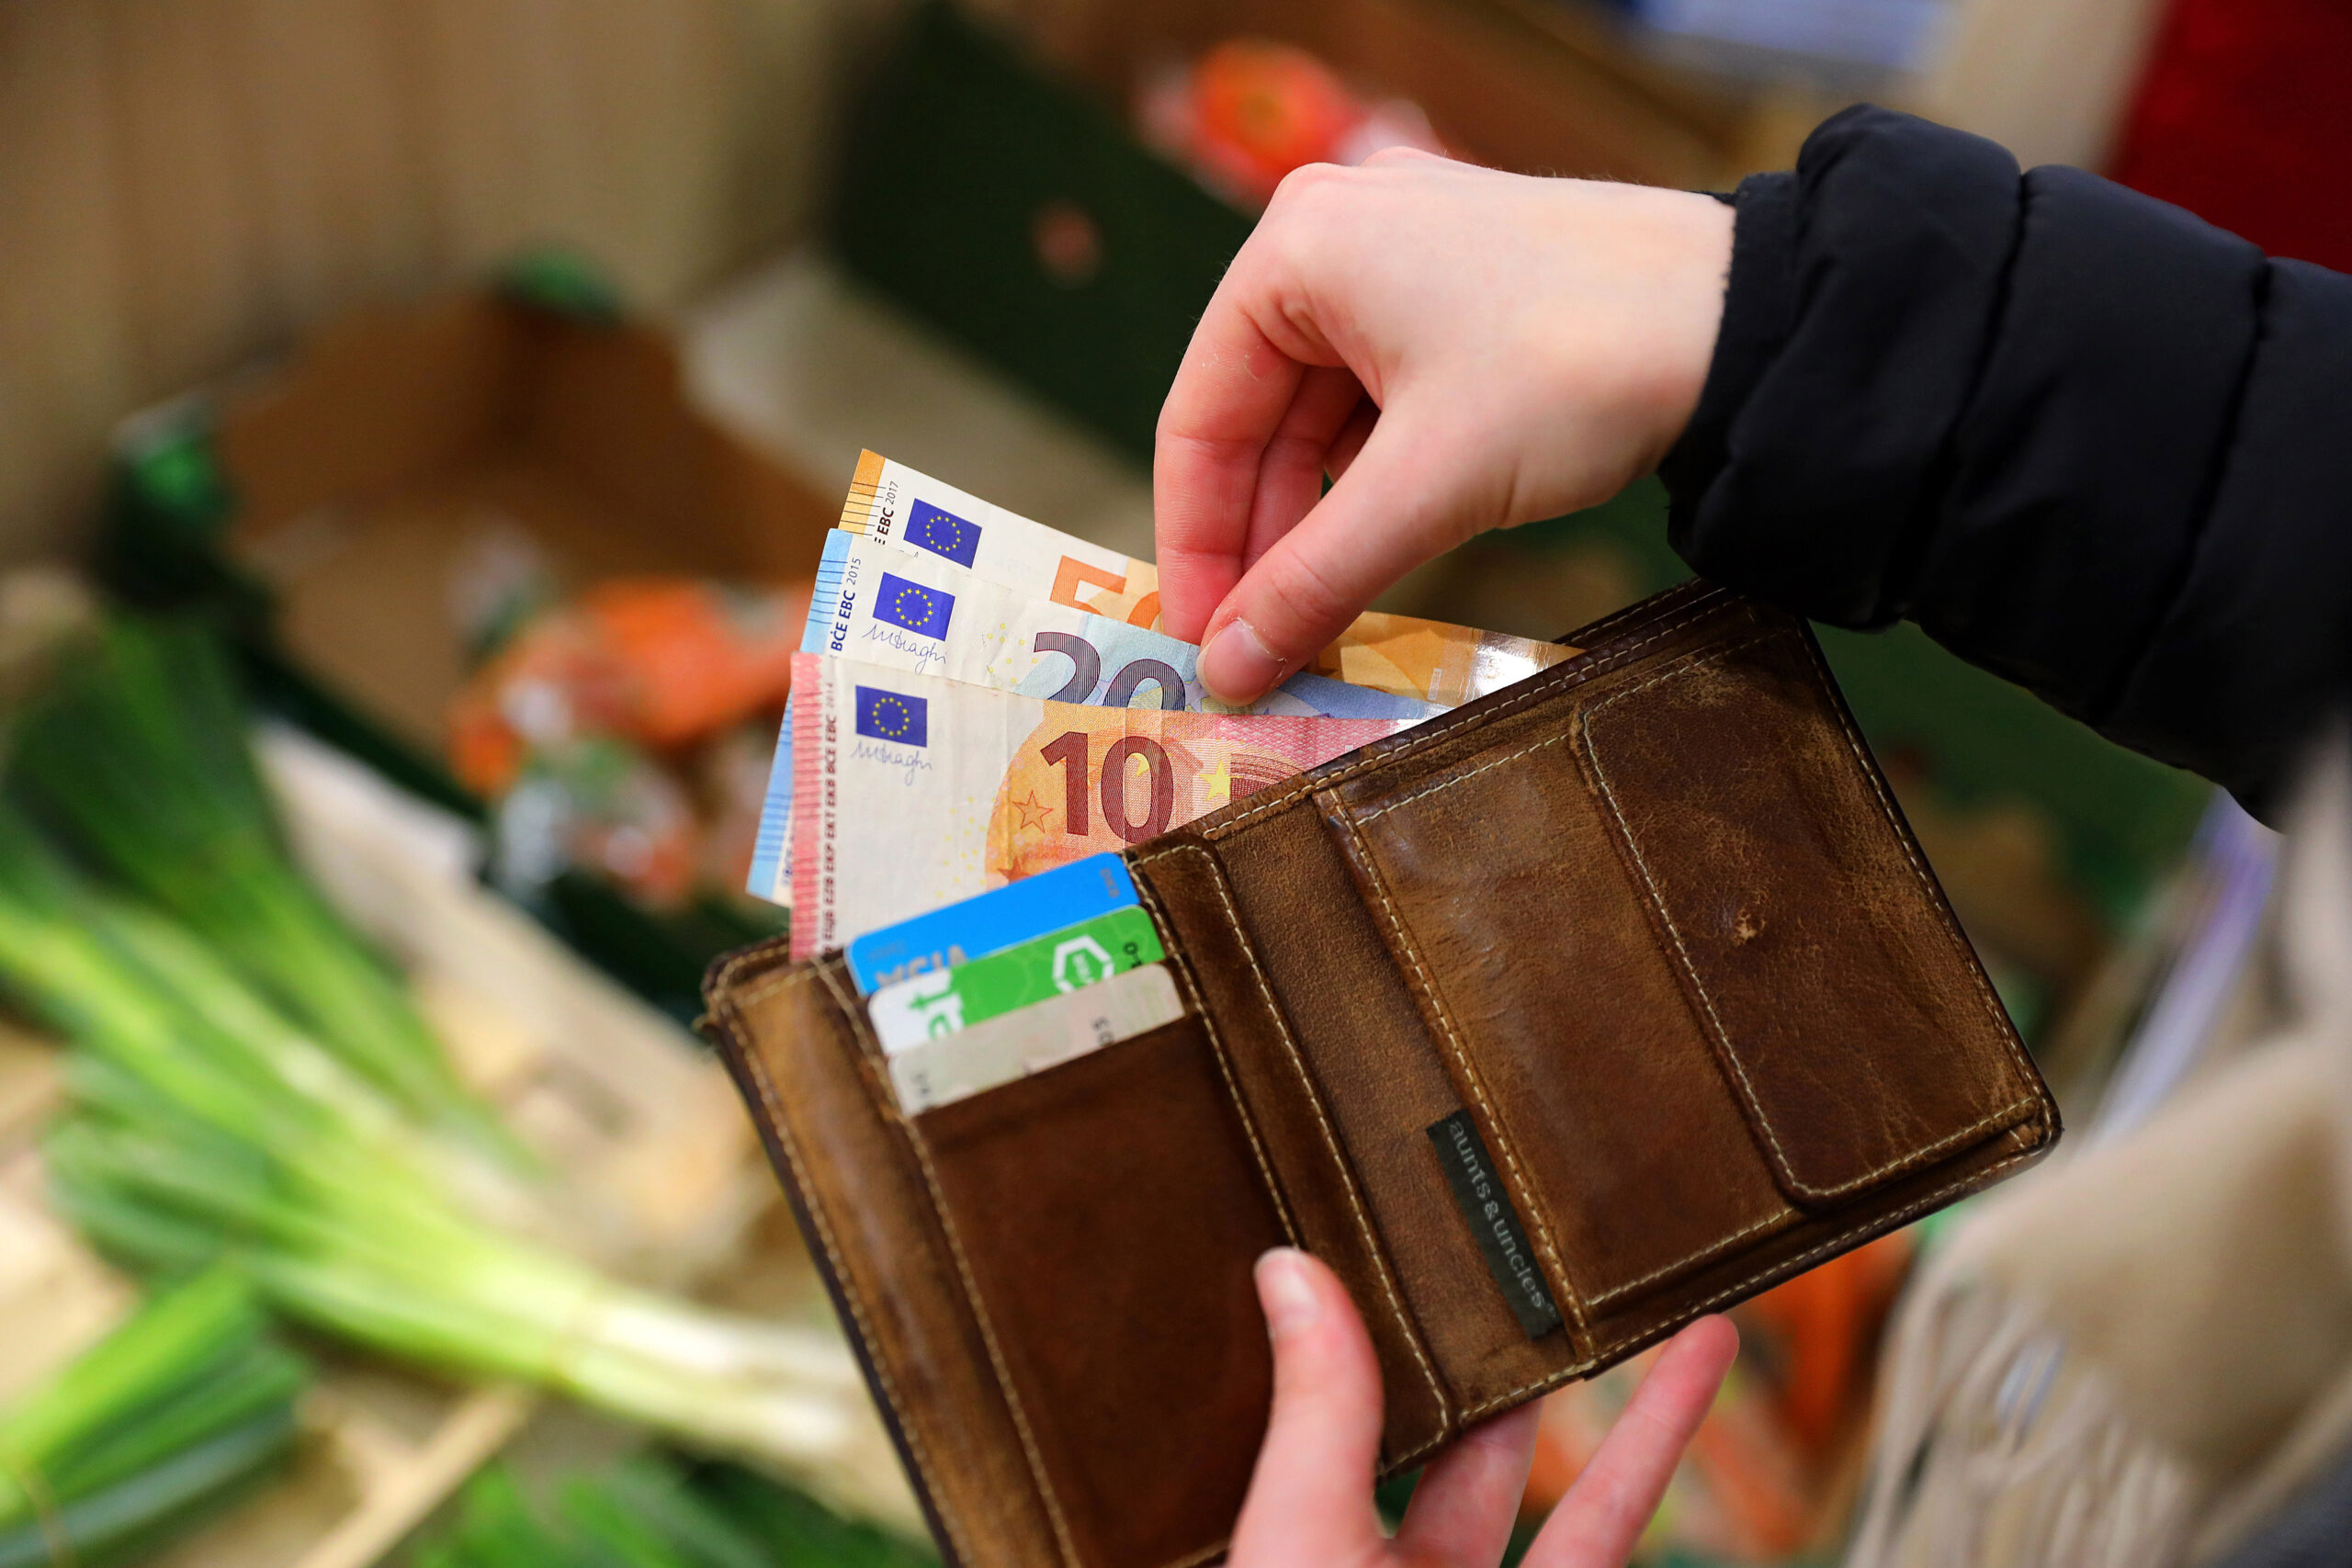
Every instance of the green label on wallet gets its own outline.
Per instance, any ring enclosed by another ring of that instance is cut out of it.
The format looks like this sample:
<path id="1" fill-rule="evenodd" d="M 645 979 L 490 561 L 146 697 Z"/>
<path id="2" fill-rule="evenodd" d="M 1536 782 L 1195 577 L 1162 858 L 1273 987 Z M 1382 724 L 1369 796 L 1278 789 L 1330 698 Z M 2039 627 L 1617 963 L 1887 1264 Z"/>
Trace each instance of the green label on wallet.
<path id="1" fill-rule="evenodd" d="M 1086 987 L 1165 956 L 1148 913 L 1130 905 L 949 969 L 914 976 L 878 989 L 869 1002 L 869 1014 L 886 1053 L 898 1053 L 923 1042 Z"/>
<path id="2" fill-rule="evenodd" d="M 1493 1166 L 1480 1135 L 1465 1110 L 1430 1125 L 1425 1131 L 1436 1151 L 1463 1214 L 1470 1225 L 1491 1273 L 1523 1330 L 1532 1339 L 1562 1326 L 1562 1319 L 1539 1272 L 1519 1217 Z"/>

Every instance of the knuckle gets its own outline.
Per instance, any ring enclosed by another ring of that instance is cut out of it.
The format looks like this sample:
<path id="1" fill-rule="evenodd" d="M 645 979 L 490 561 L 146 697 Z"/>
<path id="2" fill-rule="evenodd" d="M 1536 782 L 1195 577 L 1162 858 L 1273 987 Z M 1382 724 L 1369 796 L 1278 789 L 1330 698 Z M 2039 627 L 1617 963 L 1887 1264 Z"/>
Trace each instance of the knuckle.
<path id="1" fill-rule="evenodd" d="M 1304 164 L 1283 177 L 1269 203 L 1266 217 L 1286 228 L 1296 223 L 1313 224 L 1336 203 L 1346 198 L 1354 172 L 1330 163 Z"/>
<path id="2" fill-rule="evenodd" d="M 1288 553 L 1281 558 L 1269 584 L 1272 598 L 1283 607 L 1284 626 L 1295 625 L 1303 627 L 1349 618 L 1346 601 L 1314 557 L 1302 550 Z"/>

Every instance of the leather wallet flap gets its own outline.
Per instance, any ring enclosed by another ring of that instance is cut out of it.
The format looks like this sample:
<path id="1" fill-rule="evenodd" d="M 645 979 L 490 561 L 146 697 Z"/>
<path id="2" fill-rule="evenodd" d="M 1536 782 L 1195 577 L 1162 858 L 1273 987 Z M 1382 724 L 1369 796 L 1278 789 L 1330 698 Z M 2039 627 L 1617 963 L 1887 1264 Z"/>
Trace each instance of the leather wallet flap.
<path id="1" fill-rule="evenodd" d="M 1850 726 L 1837 705 L 1807 637 L 1790 626 L 1686 656 L 1592 702 L 1579 715 L 1577 739 L 1583 764 L 1701 1019 L 1789 1197 L 1812 1205 L 1833 1203 L 1985 1138 L 2037 1111 L 2042 1098 L 1998 1001 L 1942 911 L 1940 897 Z"/>
<path id="2" fill-rule="evenodd" d="M 2015 1034 L 1918 856 L 1801 622 L 1720 597 L 1697 615 L 1644 641 L 1641 659 L 1561 668 L 1529 684 L 1556 688 L 1402 764 L 1348 780 L 1336 790 L 1335 828 L 1352 840 L 1364 892 L 1474 1105 L 1544 1210 L 1585 1216 L 1586 1262 L 1562 1261 L 1567 1281 L 1603 1293 L 1666 1276 L 1699 1258 L 1679 1244 L 1769 1229 L 1782 1202 L 1835 1208 L 2042 1113 L 2048 1102 Z M 1609 1195 L 1634 1172 L 1657 1193 L 1678 1190 L 1677 1176 L 1644 1151 L 1714 1147 L 1743 1124 L 1770 1172 L 1764 1190 L 1711 1179 L 1664 1206 Z M 1682 1064 L 1711 1057 L 1722 1082 L 1705 1089 Z"/>

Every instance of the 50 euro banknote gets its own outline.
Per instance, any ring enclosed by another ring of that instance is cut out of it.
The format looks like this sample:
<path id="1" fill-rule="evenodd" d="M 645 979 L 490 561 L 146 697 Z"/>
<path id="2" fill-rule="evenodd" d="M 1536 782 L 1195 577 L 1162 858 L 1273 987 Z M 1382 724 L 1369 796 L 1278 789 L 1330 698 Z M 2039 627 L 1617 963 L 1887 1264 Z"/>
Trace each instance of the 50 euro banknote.
<path id="1" fill-rule="evenodd" d="M 868 450 L 862 455 L 838 526 L 904 556 L 936 556 L 1008 589 L 1138 627 L 1161 630 L 1157 567 L 1001 508 Z M 1308 667 L 1311 673 L 1449 707 L 1500 688 L 1571 656 L 1576 650 L 1566 646 L 1409 616 L 1367 611 Z"/>
<path id="2" fill-rule="evenodd" d="M 894 922 L 1101 851 L 1125 849 L 1409 725 L 1410 719 L 1217 714 L 1146 707 L 1086 706 L 805 652 L 794 659 L 790 795 L 778 874 L 790 879 L 792 956 L 805 958 Z"/>

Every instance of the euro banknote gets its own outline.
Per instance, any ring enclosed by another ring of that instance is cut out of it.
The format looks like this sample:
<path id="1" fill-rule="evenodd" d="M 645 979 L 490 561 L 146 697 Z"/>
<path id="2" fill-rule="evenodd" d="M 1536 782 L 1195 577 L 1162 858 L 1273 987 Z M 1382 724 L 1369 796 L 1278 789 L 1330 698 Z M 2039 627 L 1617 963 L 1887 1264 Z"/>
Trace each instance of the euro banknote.
<path id="1" fill-rule="evenodd" d="M 903 556 L 931 555 L 955 563 L 989 582 L 1143 629 L 1162 630 L 1155 565 L 1061 532 L 868 451 L 862 454 L 838 526 Z M 1308 667 L 1311 673 L 1450 707 L 1505 686 L 1575 654 L 1573 648 L 1409 616 L 1367 612 Z"/>
<path id="2" fill-rule="evenodd" d="M 1157 708 L 1084 706 L 820 654 L 794 659 L 789 803 L 770 797 L 769 812 L 784 809 L 776 876 L 789 879 L 792 956 L 808 957 L 910 917 L 1098 852 L 1122 850 L 1409 725 L 1407 719 L 1216 714 Z"/>
<path id="3" fill-rule="evenodd" d="M 1063 701 L 1121 706 L 1137 704 L 1217 710 L 1197 683 L 1197 649 L 1159 633 L 1023 594 L 981 577 L 953 554 L 889 551 L 845 530 L 829 534 L 802 640 L 802 651 L 842 656 L 882 666 Z M 1442 711 L 1435 704 L 1302 672 L 1250 705 L 1253 713 L 1415 719 Z M 747 886 L 753 895 L 790 908 L 795 897 L 783 835 L 794 784 L 792 708 L 786 707 Z"/>
<path id="4" fill-rule="evenodd" d="M 833 654 L 867 663 L 1067 702 L 1112 706 L 1148 705 L 1169 709 L 1418 719 L 1442 711 L 1435 704 L 1310 674 L 1295 675 L 1243 711 L 1209 698 L 1196 678 L 1198 648 L 1163 634 L 1030 595 L 986 580 L 954 559 L 918 551 L 899 552 L 841 529 L 829 534 L 812 597 L 800 651 Z"/>

